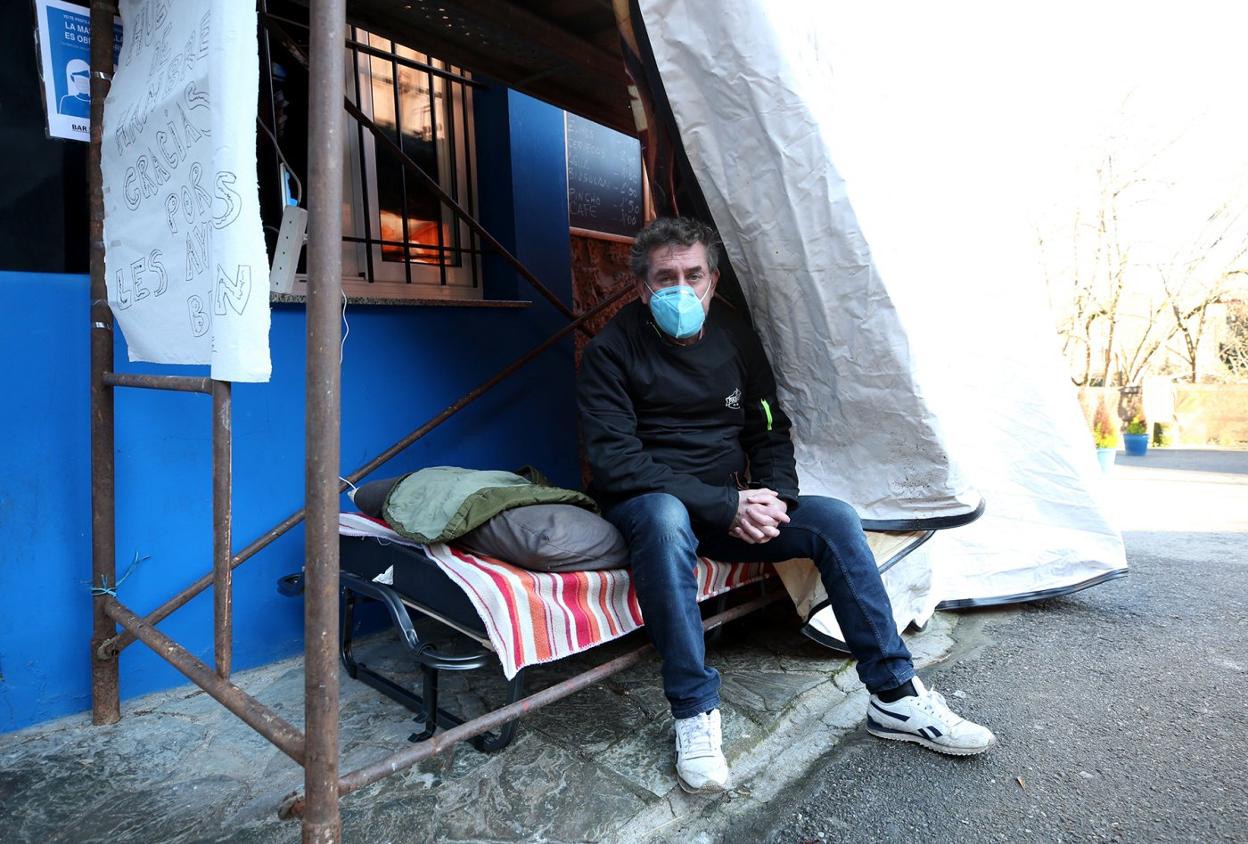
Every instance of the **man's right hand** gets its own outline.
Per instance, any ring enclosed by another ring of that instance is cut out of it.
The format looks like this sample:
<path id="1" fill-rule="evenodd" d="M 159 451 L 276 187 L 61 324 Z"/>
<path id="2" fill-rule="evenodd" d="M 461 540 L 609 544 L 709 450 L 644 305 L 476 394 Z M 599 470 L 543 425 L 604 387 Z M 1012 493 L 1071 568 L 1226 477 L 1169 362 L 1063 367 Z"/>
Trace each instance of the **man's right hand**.
<path id="1" fill-rule="evenodd" d="M 779 535 L 779 525 L 789 522 L 786 505 L 774 490 L 764 489 L 739 490 L 739 499 L 737 513 L 729 532 L 731 536 L 751 544 L 762 544 Z"/>

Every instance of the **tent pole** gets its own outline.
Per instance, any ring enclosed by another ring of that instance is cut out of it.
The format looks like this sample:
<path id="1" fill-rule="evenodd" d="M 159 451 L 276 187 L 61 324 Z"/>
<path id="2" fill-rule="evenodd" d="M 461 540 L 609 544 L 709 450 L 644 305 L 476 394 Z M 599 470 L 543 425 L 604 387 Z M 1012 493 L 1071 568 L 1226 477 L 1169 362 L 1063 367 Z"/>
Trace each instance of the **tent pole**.
<path id="1" fill-rule="evenodd" d="M 305 491 L 307 510 L 305 550 L 305 789 L 307 805 L 302 827 L 303 843 L 329 844 L 341 841 L 341 822 L 338 797 L 339 685 L 337 644 L 339 605 L 339 559 L 338 530 L 340 455 L 340 314 L 342 290 L 342 170 L 345 121 L 341 106 L 344 95 L 345 0 L 311 0 L 310 29 L 308 190 L 309 204 L 306 403 L 305 409 L 307 433 Z"/>
<path id="2" fill-rule="evenodd" d="M 113 364 L 113 317 L 107 301 L 104 259 L 104 211 L 101 164 L 103 109 L 113 72 L 114 4 L 105 0 L 92 0 L 90 11 L 91 122 L 88 161 L 90 296 L 90 371 L 92 514 L 92 586 L 112 588 L 116 581 L 115 540 L 114 406 L 112 388 L 104 381 Z M 120 720 L 119 691 L 119 661 L 116 655 L 98 657 L 100 644 L 116 635 L 116 625 L 105 612 L 105 594 L 101 593 L 92 596 L 93 618 L 91 652 L 92 722 L 97 725 L 110 724 Z"/>

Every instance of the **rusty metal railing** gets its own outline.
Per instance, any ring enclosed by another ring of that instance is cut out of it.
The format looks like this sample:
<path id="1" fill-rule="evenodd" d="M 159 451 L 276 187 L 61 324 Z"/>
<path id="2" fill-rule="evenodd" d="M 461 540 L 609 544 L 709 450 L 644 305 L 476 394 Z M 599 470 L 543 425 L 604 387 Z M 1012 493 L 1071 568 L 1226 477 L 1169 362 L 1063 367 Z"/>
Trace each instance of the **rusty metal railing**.
<path id="1" fill-rule="evenodd" d="M 303 841 L 334 842 L 342 840 L 338 797 L 570 694 L 638 662 L 651 650 L 645 647 L 344 776 L 338 775 L 338 497 L 341 491 L 372 472 L 575 331 L 591 334 L 587 323 L 633 290 L 625 283 L 578 316 L 342 94 L 345 0 L 310 0 L 310 57 L 267 15 L 262 21 L 309 70 L 309 276 L 306 391 L 307 441 L 304 508 L 290 515 L 235 554 L 232 550 L 232 385 L 209 378 L 113 372 L 113 322 L 104 277 L 103 200 L 100 163 L 104 104 L 112 74 L 114 1 L 91 0 L 91 132 L 88 163 L 90 227 L 92 482 L 92 572 L 93 590 L 92 665 L 93 723 L 114 723 L 120 718 L 118 656 L 131 642 L 142 642 L 305 769 L 305 798 L 294 795 L 281 808 L 284 817 L 301 816 Z M 359 468 L 340 479 L 340 345 L 342 145 L 345 123 L 340 101 L 350 115 L 487 245 L 494 250 L 569 322 Z M 212 397 L 213 543 L 210 571 L 142 618 L 116 597 L 114 391 L 118 387 L 198 393 Z M 232 683 L 232 571 L 304 520 L 307 524 L 305 547 L 305 729 L 303 733 Z M 210 586 L 213 590 L 213 667 L 201 661 L 154 626 Z M 706 620 L 708 630 L 776 599 L 771 594 Z"/>
<path id="2" fill-rule="evenodd" d="M 104 210 L 101 162 L 104 104 L 111 82 L 114 39 L 113 23 L 115 7 L 103 0 L 92 0 L 90 11 L 91 120 L 88 159 L 89 249 L 90 275 L 90 389 L 92 453 L 92 585 L 111 587 L 116 581 L 115 551 L 114 442 L 114 410 L 112 388 L 104 379 L 113 366 L 113 316 L 107 301 L 105 274 Z M 98 725 L 116 723 L 120 718 L 118 661 L 114 659 L 105 661 L 92 660 L 92 721 Z M 114 635 L 115 624 L 105 611 L 105 595 L 95 592 L 93 599 L 92 653 Z"/>

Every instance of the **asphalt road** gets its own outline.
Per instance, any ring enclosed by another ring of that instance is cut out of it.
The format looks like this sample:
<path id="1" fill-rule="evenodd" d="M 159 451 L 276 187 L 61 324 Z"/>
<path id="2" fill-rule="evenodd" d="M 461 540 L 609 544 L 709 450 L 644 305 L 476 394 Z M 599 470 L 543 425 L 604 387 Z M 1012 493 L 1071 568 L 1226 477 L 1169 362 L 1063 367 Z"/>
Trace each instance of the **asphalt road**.
<path id="1" fill-rule="evenodd" d="M 847 738 L 788 798 L 735 830 L 729 841 L 809 842 L 816 841 L 1007 841 L 1248 841 L 1248 452 L 1173 452 L 1118 464 L 1110 478 L 1131 565 L 1130 576 L 1074 595 L 1012 610 L 967 613 L 959 626 L 959 643 L 949 660 L 927 672 L 927 680 L 964 714 L 993 727 L 1000 744 L 980 758 L 948 759 L 913 746 L 878 741 L 861 729 Z"/>

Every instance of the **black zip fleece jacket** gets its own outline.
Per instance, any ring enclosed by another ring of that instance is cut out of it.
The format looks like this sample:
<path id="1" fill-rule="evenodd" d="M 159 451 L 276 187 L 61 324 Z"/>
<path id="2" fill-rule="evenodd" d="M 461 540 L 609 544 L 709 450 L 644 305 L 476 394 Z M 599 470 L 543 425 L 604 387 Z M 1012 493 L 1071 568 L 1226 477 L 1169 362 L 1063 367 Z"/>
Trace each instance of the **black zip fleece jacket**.
<path id="1" fill-rule="evenodd" d="M 679 498 L 697 523 L 726 532 L 736 515 L 739 488 L 771 487 L 793 508 L 797 505 L 798 487 L 789 420 L 778 404 L 773 372 L 757 336 L 747 323 L 722 302 L 711 307 L 701 340 L 685 347 L 666 339 L 639 300 L 623 309 L 585 348 L 578 381 L 580 419 L 592 480 L 589 493 L 605 508 L 633 496 L 661 491 Z"/>

